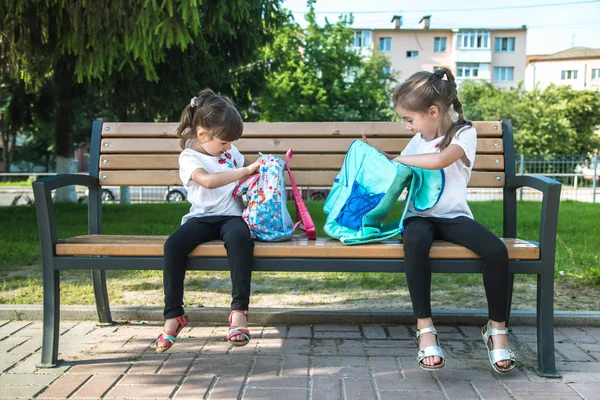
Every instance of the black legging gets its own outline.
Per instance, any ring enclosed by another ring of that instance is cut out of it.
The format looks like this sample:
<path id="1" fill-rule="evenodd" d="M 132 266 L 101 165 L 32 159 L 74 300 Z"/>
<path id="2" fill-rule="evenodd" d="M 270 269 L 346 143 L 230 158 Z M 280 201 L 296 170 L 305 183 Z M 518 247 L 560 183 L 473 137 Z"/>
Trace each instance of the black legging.
<path id="1" fill-rule="evenodd" d="M 249 230 L 243 219 L 238 216 L 215 216 L 209 217 L 191 218 L 170 235 L 164 246 L 164 266 L 163 275 L 165 299 L 164 318 L 169 319 L 184 315 L 183 302 L 184 282 L 187 266 L 188 254 L 194 250 L 197 245 L 213 240 L 223 240 L 228 256 L 232 286 L 232 298 L 231 309 L 242 310 L 248 310 L 250 293 L 254 243 L 251 238 Z"/>
<path id="2" fill-rule="evenodd" d="M 500 323 L 506 320 L 509 287 L 508 280 L 508 252 L 502 240 L 481 224 L 468 217 L 446 218 L 436 218 L 410 217 L 404 221 L 404 231 L 402 235 L 404 244 L 406 276 L 413 307 L 414 317 L 419 318 L 426 318 L 431 317 L 431 273 L 429 253 L 433 241 L 439 239 L 465 246 L 481 257 L 484 262 L 483 279 L 488 305 L 489 319 Z"/>

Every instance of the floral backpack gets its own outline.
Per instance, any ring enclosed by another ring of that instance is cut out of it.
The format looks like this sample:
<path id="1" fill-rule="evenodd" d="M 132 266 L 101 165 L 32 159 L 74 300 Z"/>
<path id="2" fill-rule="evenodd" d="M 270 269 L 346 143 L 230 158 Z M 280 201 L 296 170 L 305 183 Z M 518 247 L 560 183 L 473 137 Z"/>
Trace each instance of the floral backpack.
<path id="1" fill-rule="evenodd" d="M 269 154 L 260 154 L 260 166 L 257 173 L 239 182 L 233 192 L 234 197 L 243 196 L 245 206 L 242 216 L 250 230 L 252 238 L 262 241 L 283 241 L 290 240 L 295 230 L 299 228 L 305 231 L 308 238 L 312 240 L 316 239 L 315 227 L 311 217 L 301 197 L 288 164 L 292 157 L 291 148 L 286 154 L 286 162 L 275 155 Z M 287 169 L 296 206 L 296 223 L 292 219 L 286 207 L 287 201 L 284 174 Z"/>

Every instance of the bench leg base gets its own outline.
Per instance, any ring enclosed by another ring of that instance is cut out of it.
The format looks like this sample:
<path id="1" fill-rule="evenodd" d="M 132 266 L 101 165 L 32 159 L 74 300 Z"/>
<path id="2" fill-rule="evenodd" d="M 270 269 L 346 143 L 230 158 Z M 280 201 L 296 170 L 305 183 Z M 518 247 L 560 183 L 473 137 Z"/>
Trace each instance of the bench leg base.
<path id="1" fill-rule="evenodd" d="M 538 368 L 535 368 L 533 369 L 536 374 L 537 375 L 541 377 L 548 378 L 554 378 L 558 379 L 562 378 L 562 375 L 559 373 L 558 372 L 548 373 L 541 372 Z"/>
<path id="2" fill-rule="evenodd" d="M 50 368 L 54 368 L 62 364 L 62 361 L 58 359 L 56 363 L 48 363 L 50 364 L 43 363 L 39 363 L 35 364 L 35 367 L 38 368 L 43 368 L 45 369 Z"/>

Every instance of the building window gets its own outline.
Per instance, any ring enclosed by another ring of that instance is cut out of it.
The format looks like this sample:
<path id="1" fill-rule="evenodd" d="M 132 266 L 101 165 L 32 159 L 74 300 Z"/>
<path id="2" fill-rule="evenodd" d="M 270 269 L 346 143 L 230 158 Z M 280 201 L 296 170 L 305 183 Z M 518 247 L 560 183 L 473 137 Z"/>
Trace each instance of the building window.
<path id="1" fill-rule="evenodd" d="M 561 73 L 561 80 L 576 80 L 577 78 L 577 76 L 578 70 L 562 70 Z"/>
<path id="2" fill-rule="evenodd" d="M 361 48 L 370 47 L 371 45 L 371 31 L 367 30 L 362 30 L 364 31 L 355 31 L 354 34 L 354 40 L 353 47 L 356 48 Z"/>
<path id="3" fill-rule="evenodd" d="M 493 80 L 496 82 L 506 82 L 513 81 L 514 71 L 514 67 L 494 67 L 494 75 Z"/>
<path id="4" fill-rule="evenodd" d="M 500 38 L 495 38 L 495 52 L 514 52 L 515 50 L 515 38 L 513 37 L 506 37 L 502 38 L 498 37 Z"/>
<path id="5" fill-rule="evenodd" d="M 391 50 L 391 38 L 389 37 L 379 38 L 379 49 L 383 52 L 390 52 Z"/>
<path id="6" fill-rule="evenodd" d="M 462 64 L 457 64 L 456 73 L 457 78 L 470 79 L 478 78 L 478 74 L 479 64 L 477 63 L 464 63 Z"/>
<path id="7" fill-rule="evenodd" d="M 457 49 L 490 49 L 489 40 L 489 31 L 468 31 L 458 33 L 457 38 Z"/>
<path id="8" fill-rule="evenodd" d="M 446 37 L 435 37 L 434 40 L 434 52 L 445 52 L 446 50 Z"/>
<path id="9" fill-rule="evenodd" d="M 406 54 L 407 58 L 418 58 L 418 51 L 407 51 Z"/>
<path id="10" fill-rule="evenodd" d="M 592 69 L 592 80 L 600 79 L 600 69 Z"/>
<path id="11" fill-rule="evenodd" d="M 389 66 L 384 66 L 383 68 L 383 72 L 386 74 L 390 74 L 391 70 L 391 67 Z"/>

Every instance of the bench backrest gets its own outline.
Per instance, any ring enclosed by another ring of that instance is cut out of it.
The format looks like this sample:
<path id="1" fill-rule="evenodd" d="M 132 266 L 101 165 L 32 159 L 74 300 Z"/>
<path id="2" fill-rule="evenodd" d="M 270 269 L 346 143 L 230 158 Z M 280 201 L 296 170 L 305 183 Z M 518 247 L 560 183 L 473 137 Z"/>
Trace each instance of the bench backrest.
<path id="1" fill-rule="evenodd" d="M 259 152 L 283 155 L 290 147 L 295 152 L 291 164 L 297 184 L 302 187 L 330 187 L 342 164 L 346 152 L 352 142 L 360 137 L 363 132 L 374 146 L 392 154 L 399 154 L 413 134 L 406 129 L 404 123 L 386 122 L 273 122 L 269 123 L 245 123 L 243 136 L 234 144 L 248 159 L 254 160 Z M 90 175 L 97 176 L 101 186 L 176 186 L 181 185 L 178 175 L 178 155 L 181 149 L 175 133 L 176 123 L 143 123 L 95 122 L 91 146 Z M 469 186 L 477 188 L 499 188 L 504 187 L 506 177 L 514 175 L 514 148 L 510 121 L 473 122 L 478 132 L 477 156 Z"/>

